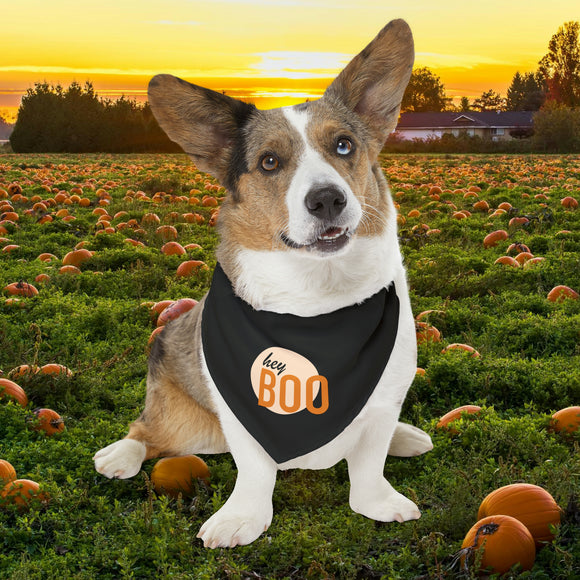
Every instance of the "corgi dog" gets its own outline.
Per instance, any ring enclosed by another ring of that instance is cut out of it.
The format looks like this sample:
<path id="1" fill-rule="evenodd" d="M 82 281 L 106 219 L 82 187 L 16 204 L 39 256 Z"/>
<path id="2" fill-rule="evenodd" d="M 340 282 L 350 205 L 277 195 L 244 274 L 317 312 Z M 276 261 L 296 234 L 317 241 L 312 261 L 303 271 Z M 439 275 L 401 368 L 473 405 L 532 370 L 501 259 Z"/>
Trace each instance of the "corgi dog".
<path id="1" fill-rule="evenodd" d="M 384 477 L 386 455 L 415 456 L 432 449 L 431 437 L 419 429 L 398 421 L 400 409 L 416 371 L 416 337 L 405 272 L 397 238 L 396 208 L 377 158 L 388 135 L 394 130 L 414 59 L 414 43 L 408 24 L 394 19 L 341 72 L 319 100 L 273 110 L 259 110 L 252 105 L 168 75 L 157 75 L 149 84 L 149 104 L 162 129 L 193 159 L 198 169 L 213 174 L 228 192 L 219 213 L 218 263 L 210 292 L 191 310 L 170 322 L 156 339 L 150 355 L 145 409 L 124 438 L 98 451 L 94 457 L 96 471 L 111 479 L 135 477 L 145 460 L 161 456 L 231 452 L 238 471 L 233 492 L 223 506 L 204 523 L 197 536 L 210 548 L 250 544 L 269 528 L 273 516 L 272 497 L 278 469 L 326 469 L 346 458 L 350 483 L 349 505 L 359 514 L 383 522 L 419 519 L 418 506 L 395 490 Z"/>

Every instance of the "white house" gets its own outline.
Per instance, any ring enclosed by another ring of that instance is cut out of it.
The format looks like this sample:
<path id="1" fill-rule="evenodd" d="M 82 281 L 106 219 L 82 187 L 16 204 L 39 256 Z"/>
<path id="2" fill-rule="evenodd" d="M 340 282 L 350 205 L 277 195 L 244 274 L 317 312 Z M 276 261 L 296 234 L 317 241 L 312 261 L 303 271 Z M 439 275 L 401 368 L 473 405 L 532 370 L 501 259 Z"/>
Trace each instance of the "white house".
<path id="1" fill-rule="evenodd" d="M 496 140 L 506 140 L 531 136 L 533 129 L 533 111 L 519 111 L 507 112 L 497 111 L 477 112 L 469 111 L 467 112 L 440 112 L 402 113 L 395 131 L 405 140 L 420 139 L 426 139 L 432 137 L 440 137 L 444 134 L 449 133 L 458 136 L 463 134 Z"/>

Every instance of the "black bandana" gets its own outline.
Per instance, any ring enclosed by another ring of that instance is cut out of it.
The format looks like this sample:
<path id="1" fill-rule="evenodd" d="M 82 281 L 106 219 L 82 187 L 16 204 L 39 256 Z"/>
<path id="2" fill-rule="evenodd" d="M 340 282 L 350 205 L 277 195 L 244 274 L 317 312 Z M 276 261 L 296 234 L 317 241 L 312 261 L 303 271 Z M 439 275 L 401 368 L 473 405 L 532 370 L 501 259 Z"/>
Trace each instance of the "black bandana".
<path id="1" fill-rule="evenodd" d="M 387 364 L 396 339 L 399 316 L 399 301 L 393 285 L 380 291 L 363 302 L 331 313 L 308 317 L 254 310 L 250 305 L 235 295 L 229 280 L 218 263 L 215 270 L 211 287 L 205 301 L 202 319 L 202 337 L 205 360 L 212 378 L 225 401 L 243 425 L 277 463 L 282 463 L 310 452 L 331 441 L 347 427 L 362 409 L 374 390 Z"/>

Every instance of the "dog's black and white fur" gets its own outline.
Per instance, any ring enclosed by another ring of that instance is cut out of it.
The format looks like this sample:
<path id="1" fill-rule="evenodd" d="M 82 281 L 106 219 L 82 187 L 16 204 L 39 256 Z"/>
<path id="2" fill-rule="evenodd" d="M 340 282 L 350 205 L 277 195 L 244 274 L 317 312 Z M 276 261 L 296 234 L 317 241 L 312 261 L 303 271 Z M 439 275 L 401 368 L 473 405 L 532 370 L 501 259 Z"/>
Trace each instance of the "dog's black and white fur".
<path id="1" fill-rule="evenodd" d="M 256 309 L 310 317 L 359 303 L 394 282 L 400 305 L 399 329 L 392 355 L 375 390 L 361 412 L 341 434 L 321 448 L 282 464 L 276 464 L 241 424 L 220 395 L 208 371 L 202 347 L 200 325 L 204 301 L 168 325 L 157 339 L 151 356 L 145 411 L 131 427 L 129 435 L 95 454 L 96 470 L 108 477 L 128 478 L 138 473 L 144 460 L 162 455 L 231 452 L 239 469 L 235 489 L 223 507 L 204 523 L 198 535 L 207 547 L 248 545 L 269 527 L 272 519 L 272 494 L 278 469 L 300 468 L 325 469 L 346 458 L 351 482 L 350 505 L 354 511 L 379 521 L 404 521 L 420 517 L 417 505 L 394 490 L 382 474 L 387 454 L 405 456 L 418 455 L 432 448 L 428 434 L 398 421 L 399 411 L 416 371 L 416 339 L 404 268 L 397 240 L 396 211 L 377 158 L 388 134 L 395 128 L 403 95 L 410 76 L 414 57 L 412 34 L 404 20 L 390 22 L 333 82 L 320 100 L 291 107 L 265 111 L 165 74 L 151 79 L 148 96 L 154 113 L 164 131 L 192 157 L 199 169 L 214 174 L 230 192 L 219 213 L 220 243 L 217 256 L 237 295 Z"/>

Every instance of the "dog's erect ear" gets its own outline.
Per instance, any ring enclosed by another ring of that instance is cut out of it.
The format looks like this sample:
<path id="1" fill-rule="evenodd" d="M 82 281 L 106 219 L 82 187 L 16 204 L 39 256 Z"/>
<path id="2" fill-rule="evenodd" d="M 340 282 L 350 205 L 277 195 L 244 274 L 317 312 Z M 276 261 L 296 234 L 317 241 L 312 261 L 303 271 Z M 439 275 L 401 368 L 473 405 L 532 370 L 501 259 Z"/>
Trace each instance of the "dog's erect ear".
<path id="1" fill-rule="evenodd" d="M 211 173 L 227 188 L 234 187 L 236 176 L 231 174 L 233 170 L 245 161 L 237 150 L 241 129 L 256 110 L 254 106 L 232 98 L 221 93 L 191 84 L 171 75 L 164 75 L 152 77 L 148 89 L 148 98 L 152 111 L 160 126 L 172 140 L 179 144 L 186 153 L 191 156 L 200 170 Z"/>
<path id="2" fill-rule="evenodd" d="M 412 71 L 414 56 L 414 45 L 411 31 L 406 21 L 398 19 L 392 21 L 384 27 L 372 42 L 359 54 L 354 58 L 327 89 L 323 98 L 340 101 L 350 109 L 360 115 L 380 142 L 381 148 L 388 135 L 396 126 L 401 102 Z"/>

